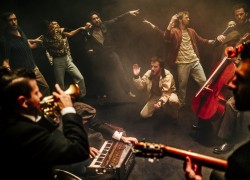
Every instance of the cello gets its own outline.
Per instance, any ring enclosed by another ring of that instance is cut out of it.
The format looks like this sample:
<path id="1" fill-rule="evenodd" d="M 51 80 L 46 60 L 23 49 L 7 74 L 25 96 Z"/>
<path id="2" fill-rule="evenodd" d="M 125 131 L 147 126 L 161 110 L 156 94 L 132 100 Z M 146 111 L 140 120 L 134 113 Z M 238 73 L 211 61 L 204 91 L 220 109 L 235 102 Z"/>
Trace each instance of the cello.
<path id="1" fill-rule="evenodd" d="M 228 83 L 230 82 L 234 75 L 235 74 L 236 66 L 234 62 L 230 59 L 237 56 L 239 51 L 242 46 L 239 45 L 235 48 L 231 47 L 226 49 L 227 50 L 226 55 L 219 64 L 205 83 L 199 90 L 194 97 L 192 101 L 192 111 L 196 114 L 199 119 L 208 120 L 216 119 L 220 119 L 223 115 L 225 111 L 225 105 L 227 100 L 227 96 L 229 95 Z M 237 44 L 239 44 L 246 39 L 249 35 L 249 33 L 246 33 Z M 234 51 L 232 50 L 236 50 L 236 52 Z"/>

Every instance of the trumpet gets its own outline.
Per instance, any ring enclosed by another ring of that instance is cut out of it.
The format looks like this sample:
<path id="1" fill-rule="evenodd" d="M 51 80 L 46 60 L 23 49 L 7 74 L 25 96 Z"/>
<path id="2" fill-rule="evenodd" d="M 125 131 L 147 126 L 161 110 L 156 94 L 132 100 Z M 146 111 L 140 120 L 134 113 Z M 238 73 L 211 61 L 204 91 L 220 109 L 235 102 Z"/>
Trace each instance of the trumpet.
<path id="1" fill-rule="evenodd" d="M 60 114 L 60 109 L 58 105 L 57 104 L 56 100 L 53 95 L 48 96 L 44 97 L 40 103 L 41 110 L 43 114 L 47 119 L 51 120 L 55 123 L 58 124 L 59 122 L 58 118 Z M 80 89 L 78 85 L 76 84 L 70 84 L 69 88 L 65 91 L 64 92 L 69 95 L 74 99 L 80 96 Z"/>

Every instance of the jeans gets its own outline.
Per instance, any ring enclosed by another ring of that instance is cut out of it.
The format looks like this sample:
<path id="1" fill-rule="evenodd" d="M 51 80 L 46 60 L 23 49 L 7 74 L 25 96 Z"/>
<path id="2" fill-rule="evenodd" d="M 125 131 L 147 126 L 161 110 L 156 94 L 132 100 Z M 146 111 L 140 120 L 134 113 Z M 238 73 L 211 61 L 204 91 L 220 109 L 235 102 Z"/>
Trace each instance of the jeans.
<path id="1" fill-rule="evenodd" d="M 196 62 L 189 63 L 177 64 L 178 81 L 179 85 L 178 98 L 179 96 L 180 105 L 184 105 L 185 104 L 186 92 L 188 80 L 189 76 L 191 75 L 194 80 L 198 83 L 200 87 L 206 82 L 206 77 L 203 69 L 199 61 L 194 61 Z"/>
<path id="2" fill-rule="evenodd" d="M 83 97 L 86 95 L 86 91 L 85 82 L 83 77 L 81 73 L 75 65 L 72 60 L 72 59 L 71 55 L 65 55 L 65 56 L 53 58 L 53 64 L 55 79 L 56 81 L 62 89 L 65 89 L 64 84 L 65 86 L 64 82 L 65 72 L 68 72 L 72 78 L 74 82 L 78 84 L 80 89 L 81 95 L 79 96 Z"/>
<path id="3" fill-rule="evenodd" d="M 43 95 L 44 96 L 48 96 L 50 95 L 50 91 L 49 86 L 46 81 L 44 77 L 38 68 L 39 67 L 35 67 L 33 70 L 33 71 L 35 74 L 37 83 L 41 92 Z"/>

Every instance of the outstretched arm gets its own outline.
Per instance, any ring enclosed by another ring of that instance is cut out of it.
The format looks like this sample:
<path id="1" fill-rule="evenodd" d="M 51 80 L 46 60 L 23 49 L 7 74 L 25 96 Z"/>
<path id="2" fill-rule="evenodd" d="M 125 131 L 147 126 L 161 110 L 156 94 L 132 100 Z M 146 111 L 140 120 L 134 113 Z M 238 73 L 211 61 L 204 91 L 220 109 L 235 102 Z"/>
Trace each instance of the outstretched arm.
<path id="1" fill-rule="evenodd" d="M 41 40 L 42 36 L 42 35 L 37 38 L 35 39 L 28 39 L 28 43 L 30 48 L 33 49 L 37 47 L 38 47 L 38 45 L 42 43 L 42 38 Z"/>
<path id="2" fill-rule="evenodd" d="M 147 20 L 145 19 L 144 18 L 143 23 L 150 25 L 150 26 L 161 34 L 164 35 L 164 31 L 163 31 L 160 29 L 158 29 L 160 28 L 156 26 Z"/>
<path id="3" fill-rule="evenodd" d="M 86 28 L 86 26 L 82 27 L 80 27 L 72 31 L 68 32 L 63 32 L 63 34 L 67 37 L 72 37 L 78 33 L 82 30 L 85 30 Z"/>

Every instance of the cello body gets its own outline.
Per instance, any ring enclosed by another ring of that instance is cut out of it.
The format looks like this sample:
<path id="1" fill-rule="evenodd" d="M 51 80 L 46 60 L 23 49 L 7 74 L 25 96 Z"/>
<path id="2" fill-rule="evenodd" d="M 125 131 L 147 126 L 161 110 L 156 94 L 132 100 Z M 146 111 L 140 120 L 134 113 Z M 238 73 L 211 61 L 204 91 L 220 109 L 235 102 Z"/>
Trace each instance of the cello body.
<path id="1" fill-rule="evenodd" d="M 199 119 L 208 120 L 218 119 L 222 117 L 225 111 L 225 104 L 227 100 L 228 96 L 230 92 L 228 88 L 228 84 L 233 77 L 237 66 L 226 57 L 224 57 L 220 64 L 217 67 L 213 72 L 206 82 L 201 88 L 195 96 L 192 101 L 192 109 Z"/>

